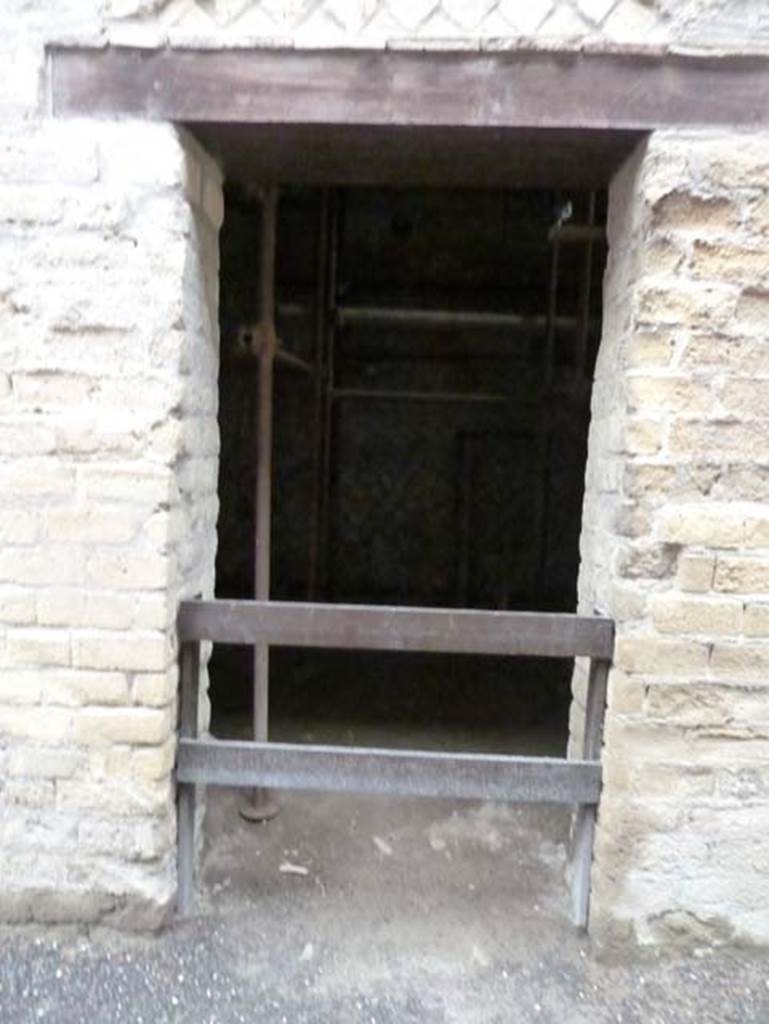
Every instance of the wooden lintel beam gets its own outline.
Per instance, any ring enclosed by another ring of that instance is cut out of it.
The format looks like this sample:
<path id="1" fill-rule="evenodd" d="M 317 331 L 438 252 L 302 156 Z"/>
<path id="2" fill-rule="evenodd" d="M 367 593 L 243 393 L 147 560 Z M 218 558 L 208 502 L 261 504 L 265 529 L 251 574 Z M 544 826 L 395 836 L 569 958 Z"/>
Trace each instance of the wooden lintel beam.
<path id="1" fill-rule="evenodd" d="M 55 47 L 50 49 L 51 101 L 54 115 L 120 116 L 203 124 L 208 123 L 526 128 L 604 129 L 642 131 L 671 126 L 769 127 L 769 61 L 768 57 L 655 51 L 522 49 L 476 52 L 441 52 L 340 50 L 75 48 Z"/>

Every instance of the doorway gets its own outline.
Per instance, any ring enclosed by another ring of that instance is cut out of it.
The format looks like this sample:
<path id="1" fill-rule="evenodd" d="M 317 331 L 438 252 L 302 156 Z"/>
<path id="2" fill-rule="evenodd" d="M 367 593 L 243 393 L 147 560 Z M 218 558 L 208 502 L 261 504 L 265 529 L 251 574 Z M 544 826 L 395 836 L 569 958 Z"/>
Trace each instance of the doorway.
<path id="1" fill-rule="evenodd" d="M 276 238 L 275 308 L 279 348 L 275 364 L 271 576 L 272 600 L 571 612 L 575 606 L 591 376 L 600 334 L 602 272 L 605 259 L 606 194 L 593 190 L 301 185 L 280 189 Z M 562 756 L 567 742 L 571 665 L 568 661 L 278 648 L 270 653 L 270 737 L 274 739 Z M 256 479 L 257 370 L 248 335 L 259 316 L 259 244 L 262 206 L 258 190 L 240 184 L 227 190 L 221 246 L 220 497 L 217 597 L 248 598 L 254 594 L 254 530 Z M 211 664 L 212 731 L 220 737 L 248 737 L 253 663 L 249 649 L 216 646 Z"/>

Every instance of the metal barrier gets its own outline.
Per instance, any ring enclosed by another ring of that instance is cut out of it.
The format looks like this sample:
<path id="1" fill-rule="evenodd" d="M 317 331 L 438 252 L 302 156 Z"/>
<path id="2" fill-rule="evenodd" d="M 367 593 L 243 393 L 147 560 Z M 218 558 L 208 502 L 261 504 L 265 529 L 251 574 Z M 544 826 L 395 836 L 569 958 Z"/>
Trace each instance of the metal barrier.
<path id="1" fill-rule="evenodd" d="M 614 630 L 611 619 L 560 614 L 249 601 L 183 601 L 179 611 L 181 718 L 176 774 L 178 787 L 178 908 L 182 914 L 190 912 L 194 896 L 195 784 L 318 790 L 568 804 L 577 805 L 572 854 L 572 918 L 579 927 L 587 926 L 593 837 L 601 783 L 600 751 L 608 669 L 613 652 Z M 231 644 L 571 658 L 578 656 L 590 659 L 582 756 L 581 760 L 221 740 L 198 736 L 200 641 Z"/>

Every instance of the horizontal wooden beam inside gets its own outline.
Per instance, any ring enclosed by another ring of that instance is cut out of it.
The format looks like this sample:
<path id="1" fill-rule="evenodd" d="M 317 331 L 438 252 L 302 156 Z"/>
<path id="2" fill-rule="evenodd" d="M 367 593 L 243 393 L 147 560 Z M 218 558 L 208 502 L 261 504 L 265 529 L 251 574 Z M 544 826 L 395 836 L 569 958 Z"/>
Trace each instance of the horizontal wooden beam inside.
<path id="1" fill-rule="evenodd" d="M 466 799 L 593 804 L 598 802 L 601 783 L 601 768 L 598 762 L 537 758 L 323 746 L 192 739 L 182 738 L 179 742 L 177 769 L 178 782 L 228 786 L 261 787 Z"/>
<path id="2" fill-rule="evenodd" d="M 322 124 L 384 126 L 610 129 L 645 131 L 670 126 L 760 127 L 769 125 L 769 62 L 765 57 L 633 51 L 522 49 L 476 52 L 442 52 L 339 50 L 217 49 L 154 50 L 108 47 L 104 48 L 52 48 L 50 54 L 52 107 L 55 115 L 125 116 L 201 124 L 218 123 L 304 125 Z"/>
<path id="3" fill-rule="evenodd" d="M 207 640 L 227 644 L 254 644 L 341 649 L 357 649 L 555 657 L 583 656 L 610 660 L 613 649 L 613 623 L 611 619 L 552 613 L 511 612 L 275 602 L 213 600 L 181 602 L 178 619 L 180 640 Z"/>

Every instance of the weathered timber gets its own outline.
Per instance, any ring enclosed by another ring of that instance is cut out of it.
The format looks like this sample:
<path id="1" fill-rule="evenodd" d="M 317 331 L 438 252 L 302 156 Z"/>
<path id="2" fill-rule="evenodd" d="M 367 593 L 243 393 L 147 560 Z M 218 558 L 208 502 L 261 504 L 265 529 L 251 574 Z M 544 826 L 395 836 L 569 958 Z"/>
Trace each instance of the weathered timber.
<path id="1" fill-rule="evenodd" d="M 536 758 L 294 744 L 182 739 L 179 744 L 177 778 L 186 782 L 228 786 L 264 786 L 280 788 L 470 799 L 565 803 L 597 801 L 600 789 L 601 767 L 597 762 Z"/>
<path id="2" fill-rule="evenodd" d="M 264 644 L 281 646 L 537 656 L 610 658 L 613 647 L 613 620 L 560 613 L 540 613 L 296 603 L 214 600 L 181 602 L 177 627 L 182 639 L 205 639 L 224 644 Z"/>
<path id="3" fill-rule="evenodd" d="M 117 115 L 184 122 L 454 126 L 651 130 L 668 126 L 769 126 L 769 61 L 766 56 L 679 53 L 656 50 L 619 50 L 510 49 L 484 53 L 351 50 L 70 48 L 54 47 L 50 51 L 52 109 L 55 115 Z"/>

